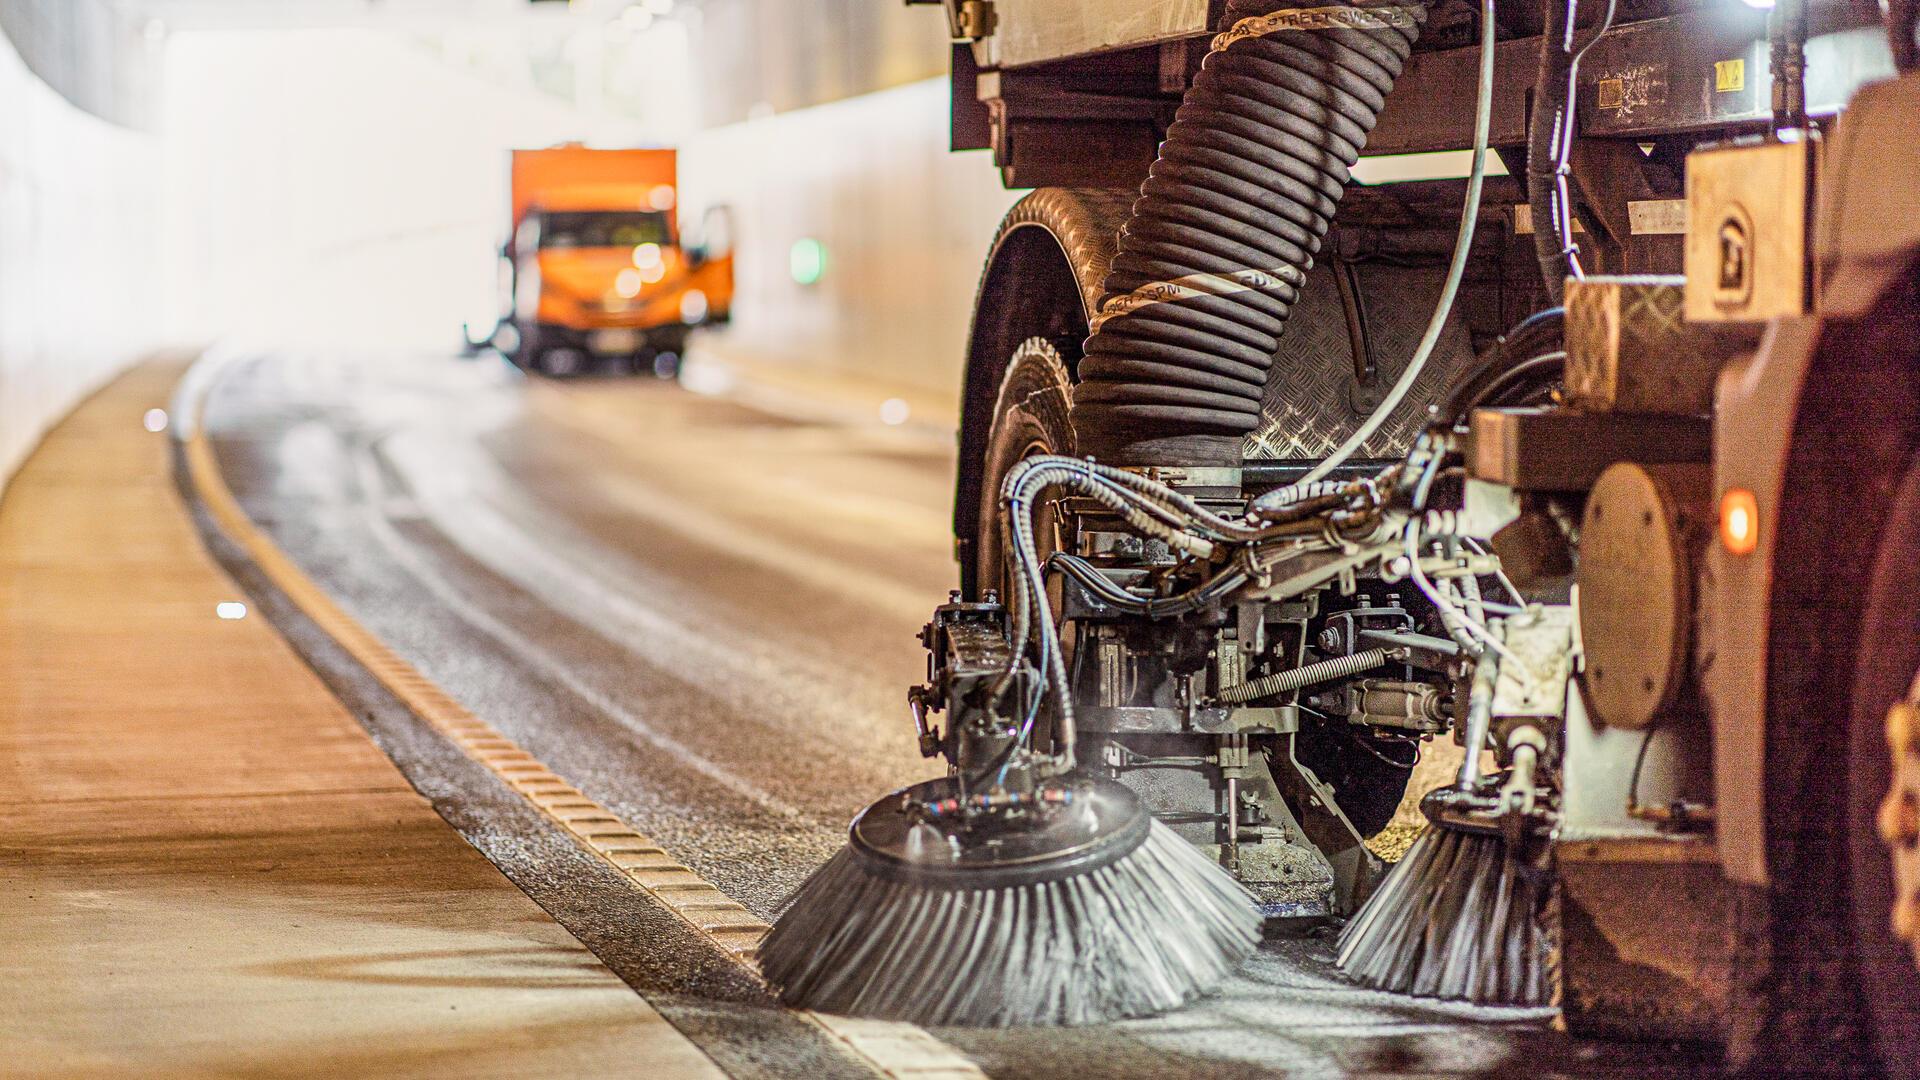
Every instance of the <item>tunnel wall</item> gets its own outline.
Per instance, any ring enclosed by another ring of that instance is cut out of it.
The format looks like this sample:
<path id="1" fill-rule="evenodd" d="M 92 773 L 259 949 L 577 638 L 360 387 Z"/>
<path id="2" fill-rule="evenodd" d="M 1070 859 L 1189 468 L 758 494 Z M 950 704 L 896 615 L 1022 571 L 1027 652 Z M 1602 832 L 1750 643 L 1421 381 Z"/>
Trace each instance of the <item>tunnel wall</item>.
<path id="1" fill-rule="evenodd" d="M 686 221 L 698 221 L 702 205 L 725 204 L 734 212 L 737 288 L 732 327 L 697 339 L 694 356 L 812 367 L 956 396 L 975 287 L 997 222 L 1020 193 L 1006 191 L 985 152 L 949 152 L 947 82 L 941 78 L 709 130 L 692 137 L 680 154 Z M 789 272 L 792 244 L 804 238 L 819 240 L 826 252 L 826 269 L 816 284 L 802 285 Z"/>
<path id="2" fill-rule="evenodd" d="M 893 0 L 703 0 L 699 7 L 698 31 L 692 35 L 695 60 L 693 67 L 701 126 L 710 127 L 735 123 L 765 111 L 785 112 L 946 75 L 950 55 L 944 11 L 937 6 L 912 6 Z"/>
<path id="3" fill-rule="evenodd" d="M 154 138 L 105 121 L 79 108 L 39 79 L 25 64 L 6 36 L 0 33 L 0 196 L 0 483 L 7 479 L 46 428 L 93 388 L 154 344 L 157 191 L 152 178 L 157 155 Z"/>
<path id="4" fill-rule="evenodd" d="M 161 64 L 163 38 L 159 24 L 112 0 L 0 0 L 0 34 L 9 38 L 20 60 L 46 84 L 82 109 L 125 126 L 149 127 L 154 119 L 152 87 Z"/>
<path id="5" fill-rule="evenodd" d="M 458 346 L 463 321 L 488 325 L 499 310 L 499 245 L 509 226 L 509 147 L 539 147 L 574 138 L 616 147 L 642 141 L 637 124 L 584 115 L 563 101 L 450 66 L 406 37 L 369 27 L 302 31 L 191 31 L 173 36 L 165 84 L 166 264 L 167 332 L 176 338 L 222 338 L 264 348 L 444 353 Z"/>

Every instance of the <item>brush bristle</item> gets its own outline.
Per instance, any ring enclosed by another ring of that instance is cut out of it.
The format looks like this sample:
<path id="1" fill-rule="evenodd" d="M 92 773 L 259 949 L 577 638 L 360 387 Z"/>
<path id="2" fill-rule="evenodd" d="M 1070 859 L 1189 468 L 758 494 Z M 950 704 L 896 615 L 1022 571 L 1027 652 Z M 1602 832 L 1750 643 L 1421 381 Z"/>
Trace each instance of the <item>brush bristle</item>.
<path id="1" fill-rule="evenodd" d="M 1486 1004 L 1541 1006 L 1553 1003 L 1556 954 L 1552 887 L 1513 858 L 1503 838 L 1435 826 L 1423 834 L 1342 933 L 1338 945 L 1337 967 L 1357 983 L 1389 991 Z"/>
<path id="2" fill-rule="evenodd" d="M 758 951 L 762 970 L 787 1004 L 833 1013 L 956 1026 L 1073 1025 L 1161 1013 L 1208 993 L 1255 949 L 1262 921 L 1251 895 L 1200 852 L 1156 821 L 1140 847 L 1106 866 L 1054 880 L 995 888 L 960 888 L 876 874 L 850 849 L 844 849 L 803 883 Z"/>

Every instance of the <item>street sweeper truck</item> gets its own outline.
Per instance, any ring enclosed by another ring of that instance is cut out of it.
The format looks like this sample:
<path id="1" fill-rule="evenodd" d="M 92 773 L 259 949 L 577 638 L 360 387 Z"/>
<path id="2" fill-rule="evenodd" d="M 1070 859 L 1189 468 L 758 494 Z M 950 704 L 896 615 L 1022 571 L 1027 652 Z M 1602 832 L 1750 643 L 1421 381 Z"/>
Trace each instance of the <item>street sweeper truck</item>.
<path id="1" fill-rule="evenodd" d="M 676 152 L 670 149 L 597 149 L 571 144 L 546 149 L 513 151 L 511 161 L 511 227 L 502 251 L 503 316 L 493 343 L 522 369 L 540 374 L 571 375 L 614 367 L 668 377 L 676 373 L 691 328 L 728 318 L 732 293 L 731 255 L 682 244 L 677 219 Z"/>
<path id="2" fill-rule="evenodd" d="M 880 798 L 853 823 L 846 848 L 800 889 L 758 955 L 787 1000 L 810 1007 L 947 1024 L 1074 1023 L 1171 1009 L 1209 990 L 1274 926 L 1340 923 L 1337 966 L 1358 983 L 1408 994 L 1557 1008 L 1577 1032 L 1721 1043 L 1736 1063 L 1912 1074 L 1920 995 L 1920 423 L 1920 89 L 1914 3 L 1534 0 L 1316 4 L 1253 0 L 945 0 L 954 49 L 953 145 L 984 150 L 1022 198 L 993 238 L 967 349 L 954 526 L 960 587 L 924 627 L 929 677 L 908 694 L 921 747 L 948 775 Z"/>

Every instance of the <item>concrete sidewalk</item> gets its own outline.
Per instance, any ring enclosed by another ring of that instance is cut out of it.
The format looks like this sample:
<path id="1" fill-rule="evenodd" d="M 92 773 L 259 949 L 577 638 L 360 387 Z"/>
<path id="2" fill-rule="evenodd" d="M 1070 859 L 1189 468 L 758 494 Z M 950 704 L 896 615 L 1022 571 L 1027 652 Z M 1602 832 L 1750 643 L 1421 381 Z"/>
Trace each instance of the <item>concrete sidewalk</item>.
<path id="1" fill-rule="evenodd" d="M 710 1061 L 442 822 L 272 628 L 256 616 L 218 618 L 215 606 L 246 600 L 206 555 L 173 485 L 168 437 L 143 430 L 142 414 L 165 404 L 181 367 L 157 364 L 137 368 L 86 403 L 37 449 L 0 501 L 0 941 L 0 1071 L 9 1075 L 324 1076 L 570 1076 L 644 1072 L 653 1080 L 720 1075 Z"/>

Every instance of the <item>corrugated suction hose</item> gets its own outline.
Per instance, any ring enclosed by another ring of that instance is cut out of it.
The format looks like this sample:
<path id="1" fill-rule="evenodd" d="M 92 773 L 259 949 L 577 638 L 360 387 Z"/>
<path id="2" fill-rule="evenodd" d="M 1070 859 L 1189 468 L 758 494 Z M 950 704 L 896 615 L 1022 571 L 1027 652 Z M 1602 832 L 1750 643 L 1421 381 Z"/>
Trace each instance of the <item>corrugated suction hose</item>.
<path id="1" fill-rule="evenodd" d="M 1080 450 L 1123 465 L 1238 465 L 1242 438 L 1258 424 L 1264 387 L 1285 321 L 1334 215 L 1349 175 L 1425 20 L 1424 5 L 1307 6 L 1270 0 L 1229 0 L 1223 30 L 1184 98 L 1121 238 L 1079 370 L 1073 417 Z"/>

